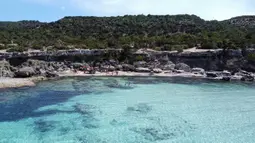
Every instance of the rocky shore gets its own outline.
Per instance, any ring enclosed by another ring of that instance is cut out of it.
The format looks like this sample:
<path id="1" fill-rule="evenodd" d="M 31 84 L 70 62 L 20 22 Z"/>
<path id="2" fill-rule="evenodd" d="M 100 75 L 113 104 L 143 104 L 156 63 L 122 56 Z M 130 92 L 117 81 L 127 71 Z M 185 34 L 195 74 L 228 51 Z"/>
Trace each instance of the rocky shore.
<path id="1" fill-rule="evenodd" d="M 187 50 L 181 53 L 176 53 L 175 51 L 169 52 L 159 52 L 151 50 L 141 50 L 141 49 L 132 53 L 132 57 L 121 61 L 119 55 L 121 55 L 121 50 L 115 51 L 111 51 L 87 52 L 87 55 L 78 51 L 63 55 L 63 53 L 58 56 L 54 55 L 54 54 L 45 59 L 44 54 L 43 56 L 32 54 L 29 56 L 8 56 L 0 60 L 0 88 L 31 86 L 35 85 L 34 81 L 66 76 L 153 76 L 170 77 L 174 76 L 189 77 L 204 78 L 228 81 L 235 80 L 250 81 L 254 81 L 254 76 L 253 69 L 255 67 L 254 62 L 249 61 L 244 55 L 234 55 L 233 53 L 239 53 L 232 51 L 223 57 L 223 50 Z M 247 71 L 244 69 L 251 69 Z M 19 55 L 23 54 L 15 54 Z"/>

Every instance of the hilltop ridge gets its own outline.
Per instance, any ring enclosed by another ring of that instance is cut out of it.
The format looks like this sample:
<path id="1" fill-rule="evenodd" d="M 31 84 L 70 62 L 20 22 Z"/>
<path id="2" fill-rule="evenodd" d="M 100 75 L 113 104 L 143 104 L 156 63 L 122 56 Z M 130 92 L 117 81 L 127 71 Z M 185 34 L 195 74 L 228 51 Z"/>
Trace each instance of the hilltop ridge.
<path id="1" fill-rule="evenodd" d="M 255 44 L 255 16 L 241 16 L 222 21 L 206 21 L 195 15 L 135 15 L 124 15 L 126 16 L 108 17 L 85 17 L 81 16 L 73 17 L 68 16 L 54 22 L 47 23 L 36 21 L 1 22 L 0 23 L 0 49 L 7 49 L 10 51 L 23 51 L 29 48 L 38 49 L 43 49 L 44 46 L 53 49 L 87 48 L 91 49 L 96 48 L 104 49 L 105 48 L 120 48 L 124 47 L 141 48 L 152 48 L 158 50 L 180 50 L 196 46 L 201 46 L 200 48 L 214 49 L 217 48 L 242 48 L 246 47 L 253 48 L 253 44 Z"/>

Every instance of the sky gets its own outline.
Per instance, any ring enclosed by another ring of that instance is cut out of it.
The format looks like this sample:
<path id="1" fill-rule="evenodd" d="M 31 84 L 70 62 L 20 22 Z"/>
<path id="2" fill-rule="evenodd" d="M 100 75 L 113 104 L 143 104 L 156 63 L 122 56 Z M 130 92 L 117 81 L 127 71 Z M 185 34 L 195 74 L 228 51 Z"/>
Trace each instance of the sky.
<path id="1" fill-rule="evenodd" d="M 37 20 L 47 22 L 55 21 L 62 18 L 66 16 L 108 16 L 129 15 L 146 14 L 159 15 L 163 15 L 167 14 L 171 15 L 180 14 L 194 14 L 206 20 L 223 20 L 228 19 L 232 17 L 243 15 L 255 15 L 255 0 L 1 0 L 0 5 L 0 21 L 8 21 L 31 20 Z"/>

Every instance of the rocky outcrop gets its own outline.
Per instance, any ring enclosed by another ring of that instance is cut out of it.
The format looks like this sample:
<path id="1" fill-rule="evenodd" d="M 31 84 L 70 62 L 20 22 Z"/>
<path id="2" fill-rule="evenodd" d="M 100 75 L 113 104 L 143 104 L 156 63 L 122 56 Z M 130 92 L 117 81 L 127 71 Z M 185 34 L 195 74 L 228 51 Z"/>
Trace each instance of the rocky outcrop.
<path id="1" fill-rule="evenodd" d="M 1 78 L 0 81 L 0 89 L 5 88 L 14 88 L 28 86 L 35 86 L 35 84 L 31 79 L 27 79 L 13 78 Z"/>
<path id="2" fill-rule="evenodd" d="M 162 73 L 163 71 L 163 70 L 159 68 L 157 68 L 153 69 L 153 72 L 156 73 Z"/>
<path id="3" fill-rule="evenodd" d="M 255 80 L 254 76 L 250 75 L 244 75 L 243 77 L 242 75 L 241 81 L 254 81 Z"/>
<path id="4" fill-rule="evenodd" d="M 135 71 L 136 69 L 133 65 L 127 64 L 122 64 L 122 67 L 124 71 Z"/>
<path id="5" fill-rule="evenodd" d="M 138 68 L 136 68 L 135 71 L 138 72 L 144 72 L 148 73 L 152 71 L 148 68 L 144 68 L 140 67 Z"/>
<path id="6" fill-rule="evenodd" d="M 35 70 L 31 67 L 24 67 L 20 69 L 16 72 L 15 73 L 15 77 L 22 78 L 31 77 L 35 75 L 36 75 L 36 74 Z"/>
<path id="7" fill-rule="evenodd" d="M 206 76 L 210 78 L 215 78 L 219 76 L 219 73 L 218 72 L 210 71 L 211 72 L 206 72 Z"/>
<path id="8" fill-rule="evenodd" d="M 123 70 L 123 66 L 121 65 L 117 65 L 115 66 L 116 70 Z"/>
<path id="9" fill-rule="evenodd" d="M 168 63 L 170 60 L 174 63 L 184 63 L 188 65 L 192 68 L 199 67 L 204 69 L 208 71 L 212 70 L 217 71 L 227 70 L 232 71 L 237 71 L 241 69 L 246 71 L 255 72 L 255 63 L 254 61 L 255 49 L 248 49 L 244 51 L 240 50 L 228 50 L 216 49 L 203 50 L 199 49 L 192 51 L 176 52 L 174 51 L 156 51 L 149 49 L 139 49 L 139 56 L 142 53 L 146 53 L 146 58 L 139 62 L 135 61 L 134 58 L 127 60 L 131 63 L 135 62 L 133 65 L 136 67 L 141 67 L 158 68 L 170 70 L 172 69 L 173 65 Z M 109 65 L 115 66 L 119 64 L 118 59 L 112 59 L 112 56 L 107 56 L 110 58 L 105 60 L 105 55 L 114 55 L 117 57 L 121 54 L 122 50 L 120 49 L 96 49 L 92 50 L 84 49 L 79 49 L 75 50 L 64 50 L 53 52 L 46 52 L 42 51 L 38 52 L 12 53 L 0 53 L 0 60 L 5 59 L 10 62 L 12 66 L 15 64 L 19 65 L 19 62 L 22 63 L 28 59 L 34 59 L 46 61 L 50 62 L 53 61 L 60 61 L 59 64 L 65 60 L 73 63 L 77 62 L 79 63 L 95 61 L 102 61 L 108 60 Z M 133 54 L 133 56 L 137 55 L 136 51 L 130 54 Z M 159 61 L 161 68 L 159 65 L 155 60 Z M 51 69 L 55 68 L 53 64 Z M 58 62 L 53 62 L 54 64 Z"/>
<path id="10" fill-rule="evenodd" d="M 63 71 L 68 69 L 67 63 L 66 65 L 64 62 L 48 62 L 40 60 L 36 60 L 28 59 L 26 62 L 22 63 L 23 64 L 19 67 L 31 67 L 35 70 L 37 74 L 40 74 L 40 70 L 49 71 L 53 72 L 54 71 Z"/>
<path id="11" fill-rule="evenodd" d="M 197 74 L 205 75 L 203 74 L 205 74 L 205 70 L 201 68 L 192 68 L 191 72 Z"/>
<path id="12" fill-rule="evenodd" d="M 101 71 L 115 71 L 117 69 L 115 67 L 110 65 L 109 66 L 105 65 L 107 66 L 102 66 L 101 69 Z"/>
<path id="13" fill-rule="evenodd" d="M 8 62 L 4 60 L 5 61 L 0 61 L 0 77 L 13 77 L 14 76 L 14 72 L 12 72 L 16 69 L 12 67 L 9 63 L 10 62 Z"/>
<path id="14" fill-rule="evenodd" d="M 173 70 L 175 68 L 175 64 L 173 62 L 169 61 L 166 62 L 165 62 L 161 65 L 161 69 L 166 70 Z"/>
<path id="15" fill-rule="evenodd" d="M 239 71 L 236 73 L 235 73 L 234 77 L 236 77 L 236 78 L 241 80 L 242 81 L 254 81 L 255 79 L 254 75 L 252 75 L 254 74 L 246 71 L 241 70 Z"/>
<path id="16" fill-rule="evenodd" d="M 180 70 L 182 70 L 186 72 L 190 72 L 191 70 L 190 66 L 186 65 L 188 64 L 183 63 L 179 63 L 175 65 L 175 69 Z"/>
<path id="17" fill-rule="evenodd" d="M 143 61 L 137 61 L 139 62 L 134 62 L 133 66 L 134 65 L 136 67 L 147 67 L 148 66 L 147 62 Z"/>
<path id="18" fill-rule="evenodd" d="M 52 72 L 46 72 L 45 75 L 45 77 L 49 78 L 53 78 L 58 77 L 60 76 L 56 73 Z"/>
<path id="19" fill-rule="evenodd" d="M 241 79 L 245 81 L 250 81 L 254 80 L 254 75 L 245 73 L 240 69 L 248 69 L 248 71 L 252 71 L 253 67 L 255 70 L 254 58 L 255 52 L 254 50 L 248 51 L 244 54 L 239 50 L 229 50 L 225 51 L 219 50 L 205 50 L 202 52 L 183 52 L 179 53 L 167 51 L 158 51 L 148 50 L 146 53 L 146 58 L 136 62 L 135 58 L 134 58 L 120 62 L 117 58 L 113 59 L 111 55 L 107 60 L 107 50 L 99 50 L 98 54 L 82 52 L 82 51 L 66 53 L 65 58 L 63 54 L 58 55 L 58 54 L 51 53 L 49 57 L 46 52 L 47 58 L 41 56 L 40 54 L 36 56 L 32 54 L 27 57 L 23 57 L 18 54 L 19 58 L 10 57 L 5 60 L 0 61 L 0 77 L 29 77 L 33 76 L 56 77 L 58 72 L 67 71 L 65 70 L 71 69 L 75 71 L 79 70 L 83 71 L 87 69 L 94 69 L 89 71 L 94 74 L 97 71 L 113 71 L 118 70 L 129 71 L 144 72 L 153 74 L 154 73 L 163 73 L 182 73 L 189 72 L 210 78 L 226 80 L 232 79 Z M 119 53 L 113 50 L 113 54 L 116 58 Z M 13 62 L 18 62 L 17 64 L 13 65 Z M 31 57 L 33 59 L 26 59 Z M 222 72 L 215 72 L 216 70 Z M 211 72 L 205 72 L 206 71 L 213 71 Z M 207 70 L 209 69 L 215 69 L 213 70 Z"/>

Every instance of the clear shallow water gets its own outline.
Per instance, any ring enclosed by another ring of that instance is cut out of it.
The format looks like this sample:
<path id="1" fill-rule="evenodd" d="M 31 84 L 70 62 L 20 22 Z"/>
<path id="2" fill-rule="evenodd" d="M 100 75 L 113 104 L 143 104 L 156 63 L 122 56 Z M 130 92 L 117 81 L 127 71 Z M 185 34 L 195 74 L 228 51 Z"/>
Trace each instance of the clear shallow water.
<path id="1" fill-rule="evenodd" d="M 255 143 L 255 84 L 211 82 L 199 80 L 177 78 L 165 79 L 159 78 L 155 79 L 151 78 L 66 78 L 60 80 L 41 82 L 35 87 L 31 88 L 9 89 L 0 91 L 0 143 L 155 143 L 169 143 L 173 142 L 184 143 L 224 142 L 243 143 Z M 125 86 L 126 81 L 131 82 L 131 87 Z"/>

